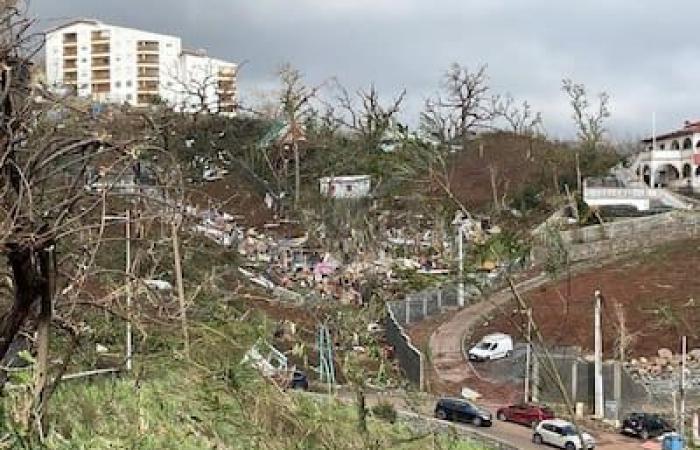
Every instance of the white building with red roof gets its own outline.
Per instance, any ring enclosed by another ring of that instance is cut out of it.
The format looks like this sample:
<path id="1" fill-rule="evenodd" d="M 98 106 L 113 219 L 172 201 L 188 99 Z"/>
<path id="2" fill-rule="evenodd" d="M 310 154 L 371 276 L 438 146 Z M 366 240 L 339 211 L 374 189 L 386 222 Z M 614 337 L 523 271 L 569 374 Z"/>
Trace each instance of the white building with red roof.
<path id="1" fill-rule="evenodd" d="M 689 188 L 700 189 L 700 121 L 686 121 L 682 129 L 642 140 L 647 149 L 638 155 L 632 166 L 638 180 L 650 187 Z"/>

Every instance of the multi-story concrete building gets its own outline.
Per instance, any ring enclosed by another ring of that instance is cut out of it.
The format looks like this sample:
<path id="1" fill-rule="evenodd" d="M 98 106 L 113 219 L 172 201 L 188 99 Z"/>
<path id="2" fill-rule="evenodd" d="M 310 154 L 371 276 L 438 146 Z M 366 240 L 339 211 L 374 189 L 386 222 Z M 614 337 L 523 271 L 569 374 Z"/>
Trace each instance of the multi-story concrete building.
<path id="1" fill-rule="evenodd" d="M 46 80 L 52 87 L 69 89 L 80 97 L 90 97 L 96 101 L 108 103 L 127 103 L 134 106 L 148 106 L 157 101 L 163 101 L 180 111 L 200 111 L 234 114 L 236 101 L 236 64 L 208 57 L 203 51 L 193 52 L 182 49 L 181 38 L 105 24 L 99 21 L 79 19 L 46 32 Z"/>

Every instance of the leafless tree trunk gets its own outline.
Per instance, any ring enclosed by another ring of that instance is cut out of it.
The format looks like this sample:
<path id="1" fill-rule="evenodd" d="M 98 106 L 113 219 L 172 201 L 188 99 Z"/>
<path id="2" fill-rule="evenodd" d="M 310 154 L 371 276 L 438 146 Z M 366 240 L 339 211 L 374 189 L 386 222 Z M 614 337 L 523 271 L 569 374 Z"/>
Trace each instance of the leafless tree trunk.
<path id="1" fill-rule="evenodd" d="M 443 82 L 443 93 L 426 101 L 425 109 L 421 116 L 421 126 L 425 132 L 434 137 L 444 144 L 452 144 L 459 140 L 464 145 L 466 141 L 476 130 L 492 121 L 495 116 L 493 109 L 494 100 L 488 95 L 489 89 L 485 66 L 479 67 L 476 71 L 472 72 L 467 68 L 455 63 L 446 72 Z"/>
<path id="2" fill-rule="evenodd" d="M 180 308 L 180 317 L 184 343 L 184 355 L 189 359 L 190 355 L 189 338 L 187 316 L 186 310 L 187 306 L 185 296 L 182 272 L 179 237 L 179 226 L 178 219 L 174 219 L 171 224 L 174 265 Z"/>
<path id="3" fill-rule="evenodd" d="M 498 195 L 497 184 L 497 175 L 498 171 L 496 167 L 492 165 L 489 166 L 490 180 L 494 204 L 494 210 L 499 212 L 500 208 Z"/>
<path id="4" fill-rule="evenodd" d="M 367 89 L 361 89 L 357 91 L 355 96 L 361 106 L 356 105 L 347 89 L 338 84 L 337 88 L 340 92 L 338 99 L 340 113 L 336 117 L 337 122 L 358 134 L 363 143 L 368 150 L 376 150 L 385 133 L 394 126 L 398 126 L 396 119 L 406 95 L 405 89 L 386 105 L 382 105 L 379 94 L 374 84 Z"/>

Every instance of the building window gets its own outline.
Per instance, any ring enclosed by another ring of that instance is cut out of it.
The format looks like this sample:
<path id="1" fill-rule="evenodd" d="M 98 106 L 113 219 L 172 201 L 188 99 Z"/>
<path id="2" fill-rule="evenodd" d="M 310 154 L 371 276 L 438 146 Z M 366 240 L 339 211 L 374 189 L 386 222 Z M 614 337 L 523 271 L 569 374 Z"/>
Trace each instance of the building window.
<path id="1" fill-rule="evenodd" d="M 87 58 L 81 58 L 81 63 L 87 63 Z"/>
<path id="2" fill-rule="evenodd" d="M 116 81 L 115 83 L 115 87 L 118 88 L 122 87 L 121 86 L 121 81 Z"/>
<path id="3" fill-rule="evenodd" d="M 685 138 L 683 142 L 683 149 L 692 149 L 692 140 L 689 138 Z"/>
<path id="4" fill-rule="evenodd" d="M 661 143 L 663 144 L 660 144 L 659 148 L 662 150 L 666 149 L 665 148 L 665 144 Z"/>
<path id="5" fill-rule="evenodd" d="M 127 80 L 125 83 L 125 86 L 128 88 L 132 87 L 132 82 L 131 80 Z"/>
<path id="6" fill-rule="evenodd" d="M 126 94 L 126 99 L 130 101 L 130 99 L 131 101 L 133 97 L 132 94 L 128 93 L 130 94 Z"/>
<path id="7" fill-rule="evenodd" d="M 677 140 L 673 140 L 671 144 L 671 150 L 676 150 L 680 149 L 680 146 L 678 141 Z"/>
<path id="8" fill-rule="evenodd" d="M 346 189 L 348 192 L 352 192 L 352 185 L 348 185 L 347 184 Z"/>

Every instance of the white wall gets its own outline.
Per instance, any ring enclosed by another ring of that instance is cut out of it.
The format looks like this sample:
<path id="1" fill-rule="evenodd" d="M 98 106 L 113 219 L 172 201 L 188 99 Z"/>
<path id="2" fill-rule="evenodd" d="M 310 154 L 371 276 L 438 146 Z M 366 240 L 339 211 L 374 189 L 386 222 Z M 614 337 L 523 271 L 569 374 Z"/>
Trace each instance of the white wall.
<path id="1" fill-rule="evenodd" d="M 350 177 L 324 177 L 319 180 L 320 193 L 325 196 L 336 198 L 362 198 L 368 196 L 371 188 L 371 176 L 352 176 Z"/>

